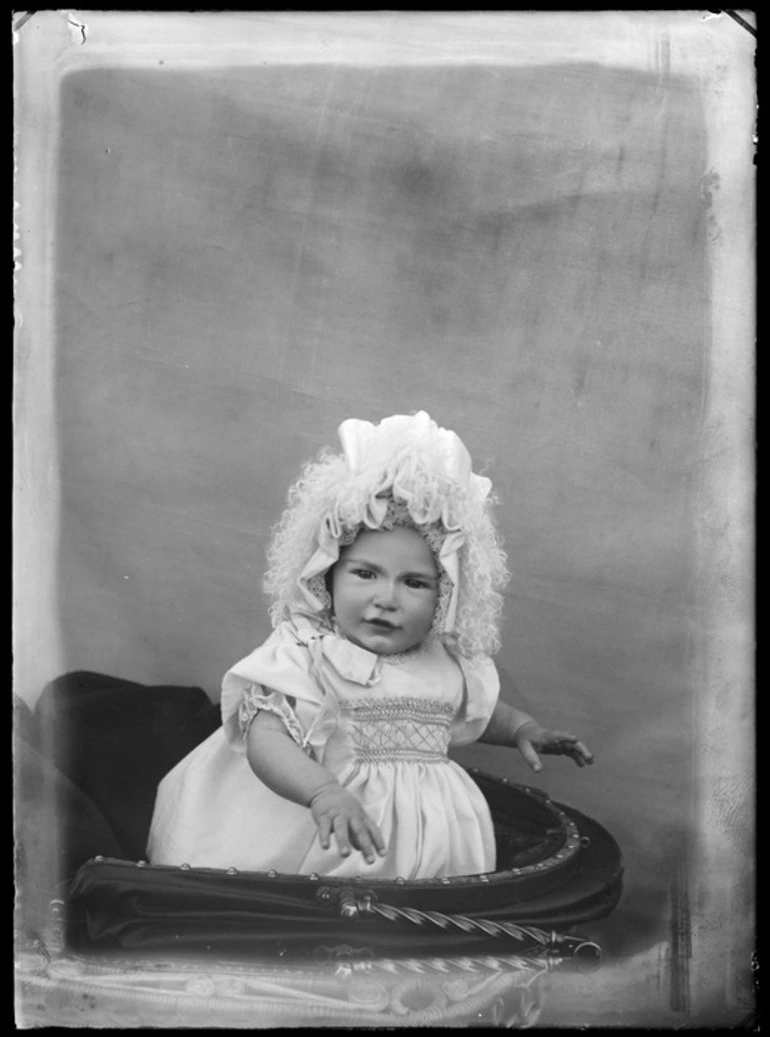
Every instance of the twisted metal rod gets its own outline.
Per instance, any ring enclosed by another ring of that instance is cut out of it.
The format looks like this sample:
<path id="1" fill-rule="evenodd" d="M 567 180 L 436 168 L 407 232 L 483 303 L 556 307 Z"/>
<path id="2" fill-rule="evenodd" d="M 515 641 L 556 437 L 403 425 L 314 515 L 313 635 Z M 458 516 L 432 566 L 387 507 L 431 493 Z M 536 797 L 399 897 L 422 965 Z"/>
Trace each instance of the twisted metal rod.
<path id="1" fill-rule="evenodd" d="M 481 972 L 501 972 L 513 969 L 520 971 L 539 974 L 556 967 L 561 959 L 555 958 L 527 958 L 515 955 L 486 955 L 477 957 L 412 959 L 376 959 L 350 966 L 352 972 L 384 971 L 395 974 L 403 971 L 419 974 L 430 972 L 437 972 L 449 975 L 458 971 L 475 975 Z"/>
<path id="2" fill-rule="evenodd" d="M 539 947 L 536 956 L 539 961 L 543 951 L 545 956 L 563 959 L 567 957 L 579 956 L 597 963 L 601 957 L 601 949 L 596 943 L 531 926 L 524 926 L 509 922 L 501 922 L 433 911 L 424 911 L 413 908 L 400 908 L 393 905 L 377 903 L 371 895 L 356 896 L 352 890 L 344 890 L 339 897 L 340 911 L 343 917 L 354 918 L 361 914 L 376 915 L 392 922 L 404 920 L 417 925 L 432 924 L 446 931 L 453 927 L 468 933 L 479 932 L 495 937 L 507 936 L 520 942 L 531 941 Z"/>
<path id="3" fill-rule="evenodd" d="M 450 915 L 434 911 L 423 911 L 412 908 L 399 908 L 391 905 L 375 903 L 367 899 L 358 908 L 365 913 L 377 914 L 391 921 L 402 918 L 415 924 L 422 925 L 429 922 L 445 930 L 454 927 L 469 933 L 479 931 L 491 936 L 507 935 L 522 942 L 527 938 L 544 947 L 550 946 L 559 939 L 558 934 L 531 927 L 519 926 L 513 923 L 497 922 L 485 919 L 475 919 L 461 915 Z"/>

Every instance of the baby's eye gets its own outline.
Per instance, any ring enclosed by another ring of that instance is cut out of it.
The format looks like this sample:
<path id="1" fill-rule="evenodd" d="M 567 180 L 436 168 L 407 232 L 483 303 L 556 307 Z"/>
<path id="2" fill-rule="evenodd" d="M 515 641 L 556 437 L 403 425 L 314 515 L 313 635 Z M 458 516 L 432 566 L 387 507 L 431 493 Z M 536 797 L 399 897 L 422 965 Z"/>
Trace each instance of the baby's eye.
<path id="1" fill-rule="evenodd" d="M 363 579 L 369 579 L 374 577 L 376 575 L 370 570 L 357 568 L 352 570 L 353 574 Z"/>
<path id="2" fill-rule="evenodd" d="M 430 585 L 427 581 L 412 577 L 410 577 L 405 580 L 407 586 L 413 589 L 430 589 Z"/>

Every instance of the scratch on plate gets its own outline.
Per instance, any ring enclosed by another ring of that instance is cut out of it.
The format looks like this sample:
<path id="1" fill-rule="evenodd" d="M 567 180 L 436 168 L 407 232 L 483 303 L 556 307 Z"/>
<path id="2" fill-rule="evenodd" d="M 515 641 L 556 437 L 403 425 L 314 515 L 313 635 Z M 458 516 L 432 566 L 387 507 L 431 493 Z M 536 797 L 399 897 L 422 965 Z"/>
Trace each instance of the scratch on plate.
<path id="1" fill-rule="evenodd" d="M 34 11 L 28 11 L 21 16 L 16 23 L 13 28 L 14 32 L 18 32 L 22 27 L 36 12 Z"/>
<path id="2" fill-rule="evenodd" d="M 670 1005 L 673 1010 L 689 1016 L 690 1006 L 690 963 L 692 954 L 690 909 L 686 858 L 679 863 L 672 880 L 670 889 L 671 905 L 670 928 L 671 951 L 670 966 Z"/>
<path id="3" fill-rule="evenodd" d="M 81 45 L 85 44 L 87 37 L 89 28 L 87 24 L 78 20 L 72 11 L 67 10 L 62 12 L 67 16 L 67 23 L 69 28 L 72 41 Z"/>

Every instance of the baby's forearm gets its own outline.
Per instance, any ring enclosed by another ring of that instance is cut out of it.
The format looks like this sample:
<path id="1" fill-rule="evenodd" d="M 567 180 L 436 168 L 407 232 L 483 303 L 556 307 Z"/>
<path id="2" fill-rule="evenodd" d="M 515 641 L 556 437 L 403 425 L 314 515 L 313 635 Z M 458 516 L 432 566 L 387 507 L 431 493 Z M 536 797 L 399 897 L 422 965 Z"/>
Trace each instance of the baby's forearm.
<path id="1" fill-rule="evenodd" d="M 246 741 L 246 755 L 252 770 L 268 788 L 282 797 L 307 807 L 315 792 L 336 780 L 328 770 L 308 757 L 290 737 L 280 720 L 272 714 L 263 711 L 257 714 L 250 726 Z"/>
<path id="2" fill-rule="evenodd" d="M 526 723 L 533 722 L 533 718 L 522 711 L 498 700 L 488 725 L 479 740 L 488 743 L 511 747 L 515 744 L 514 738 L 518 730 Z"/>
<path id="3" fill-rule="evenodd" d="M 517 732 L 525 723 L 534 722 L 532 717 L 504 701 L 501 696 L 498 700 L 489 723 L 479 740 L 483 742 L 511 747 L 514 746 L 514 737 Z M 498 666 L 501 694 L 515 699 L 519 697 L 519 693 L 509 673 L 502 666 Z"/>

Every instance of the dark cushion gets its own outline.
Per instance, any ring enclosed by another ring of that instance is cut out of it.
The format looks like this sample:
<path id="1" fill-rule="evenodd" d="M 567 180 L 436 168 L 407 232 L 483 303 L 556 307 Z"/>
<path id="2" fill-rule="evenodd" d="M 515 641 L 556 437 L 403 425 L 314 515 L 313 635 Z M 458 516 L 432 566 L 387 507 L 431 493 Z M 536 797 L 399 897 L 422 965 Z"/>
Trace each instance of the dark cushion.
<path id="1" fill-rule="evenodd" d="M 22 701 L 17 699 L 14 704 L 14 815 L 16 899 L 16 925 L 18 934 L 38 934 L 47 923 L 50 898 L 60 895 L 60 884 L 72 876 L 83 863 L 95 856 L 123 856 L 124 852 L 105 817 L 93 801 L 57 769 L 53 763 L 40 754 L 38 732 L 34 715 Z"/>
<path id="2" fill-rule="evenodd" d="M 162 777 L 181 759 L 220 725 L 219 709 L 201 688 L 172 686 L 149 686 L 88 671 L 79 671 L 62 676 L 46 686 L 35 709 L 39 750 L 97 807 L 111 829 L 125 857 L 136 860 L 144 857 L 157 786 Z"/>

